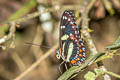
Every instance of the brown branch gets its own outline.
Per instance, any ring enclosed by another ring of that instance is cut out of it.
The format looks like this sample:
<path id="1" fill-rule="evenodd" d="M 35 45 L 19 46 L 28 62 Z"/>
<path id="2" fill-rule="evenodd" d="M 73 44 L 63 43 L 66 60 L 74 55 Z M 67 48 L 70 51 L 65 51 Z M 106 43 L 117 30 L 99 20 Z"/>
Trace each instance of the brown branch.
<path id="1" fill-rule="evenodd" d="M 0 27 L 7 26 L 8 26 L 8 24 L 13 22 L 14 23 L 19 23 L 24 22 L 31 19 L 38 17 L 39 15 L 47 12 L 52 12 L 57 11 L 61 9 L 65 10 L 68 9 L 72 9 L 76 10 L 80 9 L 81 6 L 79 5 L 55 5 L 55 6 L 48 8 L 47 8 L 44 10 L 40 12 L 37 11 L 33 13 L 29 14 L 28 14 L 25 16 L 14 20 L 5 22 L 2 24 L 0 24 Z M 74 7 L 73 8 L 73 6 L 74 6 Z"/>
<path id="2" fill-rule="evenodd" d="M 16 26 L 17 25 L 13 22 L 10 22 L 10 25 L 9 34 L 1 38 L 0 39 L 0 44 L 4 43 L 5 41 L 9 40 L 15 36 Z"/>
<path id="3" fill-rule="evenodd" d="M 57 49 L 58 45 L 58 44 L 54 46 L 47 52 L 34 63 L 26 70 L 13 80 L 20 80 L 28 74 L 29 74 L 29 72 L 36 68 L 39 64 L 40 66 L 40 63 L 44 60 L 50 55 L 53 53 L 55 53 L 53 52 Z"/>
<path id="4" fill-rule="evenodd" d="M 27 21 L 34 18 L 39 16 L 39 15 L 47 12 L 51 12 L 60 10 L 62 7 L 63 10 L 68 9 L 76 9 L 76 10 L 80 9 L 80 5 L 55 5 L 55 6 L 48 8 L 47 8 L 44 10 L 40 12 L 38 12 L 38 11 L 27 15 L 18 19 L 17 19 L 10 21 L 5 22 L 2 24 L 0 24 L 0 27 L 4 27 L 9 25 L 10 24 L 11 24 L 10 31 L 10 33 L 9 34 L 4 36 L 1 38 L 0 39 L 0 44 L 4 43 L 5 42 L 10 39 L 11 39 L 12 36 L 16 36 L 14 35 L 13 35 L 15 31 L 15 26 L 14 28 L 15 25 L 20 23 L 23 22 Z M 73 6 L 74 6 L 74 7 L 73 8 Z M 12 28 L 12 26 L 13 26 L 13 27 Z"/>
<path id="5" fill-rule="evenodd" d="M 20 18 L 10 21 L 9 20 L 5 22 L 2 24 L 0 24 L 0 26 L 1 28 L 9 25 L 9 24 L 14 25 L 18 24 L 22 22 L 24 22 L 37 17 L 41 14 L 48 12 L 58 11 L 59 10 L 64 9 L 62 10 L 70 9 L 79 10 L 81 6 L 79 5 L 55 5 L 55 6 L 48 8 L 47 8 L 44 10 L 40 12 L 37 11 L 37 12 L 32 13 Z M 12 32 L 10 32 L 10 34 L 6 36 L 6 34 L 4 37 L 0 38 L 0 44 L 1 44 L 10 39 L 11 37 Z M 10 27 L 13 28 L 13 32 L 15 28 L 15 27 Z M 10 31 L 12 31 L 11 29 Z M 74 7 L 73 8 L 73 6 L 74 6 Z M 82 9 L 81 8 L 81 10 L 82 10 Z"/>
<path id="6" fill-rule="evenodd" d="M 89 48 L 92 53 L 92 55 L 94 55 L 98 54 L 98 52 L 95 46 L 89 33 L 87 30 L 88 30 L 89 23 L 88 20 L 88 14 L 90 10 L 96 1 L 97 0 L 91 0 L 91 1 L 88 5 L 86 9 L 83 11 L 82 16 L 82 33 L 87 43 Z M 107 70 L 104 66 L 102 61 L 98 62 L 97 64 L 100 68 L 101 70 L 105 70 L 106 71 Z M 104 80 L 111 80 L 110 76 L 106 74 L 102 77 L 104 77 Z"/>

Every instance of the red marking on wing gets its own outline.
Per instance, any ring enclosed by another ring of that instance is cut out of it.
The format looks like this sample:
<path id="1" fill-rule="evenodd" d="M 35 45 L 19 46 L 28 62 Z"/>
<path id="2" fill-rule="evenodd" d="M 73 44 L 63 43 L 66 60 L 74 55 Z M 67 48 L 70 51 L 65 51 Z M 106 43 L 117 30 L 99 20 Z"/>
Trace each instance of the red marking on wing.
<path id="1" fill-rule="evenodd" d="M 81 59 L 77 58 L 76 57 L 76 61 L 79 61 Z"/>
<path id="2" fill-rule="evenodd" d="M 81 48 L 79 51 L 81 54 L 83 52 Z"/>
<path id="3" fill-rule="evenodd" d="M 79 45 L 80 48 L 83 46 Z"/>
<path id="4" fill-rule="evenodd" d="M 80 54 L 77 56 L 82 57 L 82 55 Z"/>
<path id="5" fill-rule="evenodd" d="M 75 26 L 75 24 L 72 24 L 72 26 Z"/>
<path id="6" fill-rule="evenodd" d="M 76 41 L 76 43 L 79 43 L 79 41 Z"/>
<path id="7" fill-rule="evenodd" d="M 62 48 L 59 49 L 61 56 L 62 54 Z"/>
<path id="8" fill-rule="evenodd" d="M 73 64 L 77 62 L 74 60 L 70 62 Z"/>

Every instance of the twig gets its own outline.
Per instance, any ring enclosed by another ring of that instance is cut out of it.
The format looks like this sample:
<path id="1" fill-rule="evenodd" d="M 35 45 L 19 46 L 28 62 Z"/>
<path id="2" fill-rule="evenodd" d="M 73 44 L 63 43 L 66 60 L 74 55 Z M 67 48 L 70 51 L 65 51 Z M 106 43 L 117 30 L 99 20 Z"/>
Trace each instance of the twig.
<path id="1" fill-rule="evenodd" d="M 55 6 L 48 8 L 47 8 L 44 10 L 40 12 L 36 12 L 32 13 L 20 18 L 16 19 L 10 18 L 10 22 L 9 20 L 5 22 L 2 24 L 0 24 L 0 27 L 4 27 L 9 25 L 9 23 L 13 24 L 11 25 L 16 24 L 27 21 L 34 18 L 39 16 L 39 15 L 49 11 L 50 12 L 56 11 L 62 9 L 60 8 L 65 9 L 79 9 L 80 7 L 80 5 L 60 5 L 62 6 L 58 5 L 55 5 Z M 0 38 L 0 44 L 4 43 L 5 41 L 9 40 L 10 36 L 11 38 L 11 32 L 10 35 L 5 36 L 2 38 Z M 13 32 L 15 28 L 16 27 L 13 27 Z M 33 0 L 31 0 L 31 1 L 32 1 Z M 73 6 L 74 6 L 74 7 L 73 8 Z M 12 19 L 14 20 L 11 20 Z M 10 31 L 11 31 L 11 30 L 10 29 Z"/>
<path id="2" fill-rule="evenodd" d="M 107 0 L 101 0 L 106 9 L 110 14 L 111 15 L 113 15 L 115 12 L 113 8 L 112 9 L 112 5 L 111 1 Z"/>
<path id="3" fill-rule="evenodd" d="M 8 24 L 12 22 L 17 23 L 25 22 L 26 21 L 34 18 L 39 16 L 41 14 L 48 12 L 48 11 L 51 12 L 60 10 L 62 7 L 63 10 L 68 9 L 72 9 L 76 10 L 80 9 L 81 6 L 79 5 L 60 5 L 62 6 L 58 5 L 55 5 L 55 6 L 48 8 L 47 8 L 44 10 L 40 12 L 36 11 L 37 12 L 32 13 L 20 18 L 13 20 L 7 21 L 2 24 L 0 24 L 0 27 L 4 26 L 8 26 Z M 74 6 L 74 7 L 73 8 L 73 6 Z"/>
<path id="4" fill-rule="evenodd" d="M 9 21 L 9 20 L 3 23 L 3 24 L 0 24 L 0 27 L 4 27 L 9 25 L 9 22 L 11 25 L 15 25 L 22 22 L 24 22 L 39 16 L 41 14 L 45 13 L 44 13 L 49 11 L 49 12 L 57 11 L 57 10 L 60 10 L 62 7 L 63 9 L 79 9 L 80 7 L 79 5 L 63 5 L 63 6 L 60 6 L 60 5 L 55 5 L 56 6 L 50 7 L 50 8 L 46 8 L 46 9 L 40 12 L 35 12 L 27 15 L 21 18 L 19 18 L 14 20 L 12 17 L 11 19 L 13 19 L 13 20 L 11 20 Z M 14 36 L 12 35 L 14 31 L 15 32 L 14 30 L 15 30 L 15 27 L 12 27 L 10 28 L 10 32 L 9 35 L 6 36 L 6 35 L 4 37 L 0 38 L 0 44 L 4 43 L 5 41 L 9 40 L 11 38 L 11 36 Z M 13 31 L 12 33 L 11 31 Z M 74 7 L 73 7 L 74 6 Z M 13 30 L 12 30 L 13 29 Z"/>
<path id="5" fill-rule="evenodd" d="M 88 57 L 84 64 L 81 65 L 83 66 L 77 67 L 79 66 L 74 66 L 72 67 L 58 78 L 57 80 L 67 80 L 73 78 L 73 77 L 77 76 L 78 72 L 80 73 L 81 72 L 85 70 L 85 68 L 89 67 L 88 66 L 89 64 L 89 66 L 93 64 L 103 60 L 112 58 L 115 54 L 116 56 L 116 51 L 113 51 L 113 52 L 107 55 L 105 53 L 101 53 L 93 55 L 90 55 L 89 58 Z M 102 71 L 106 71 L 104 70 L 102 69 Z M 107 76 L 109 75 L 104 74 Z M 91 62 L 92 60 L 92 64 Z M 93 62 L 93 60 L 94 60 L 94 61 Z M 105 76 L 105 78 L 106 78 L 106 77 Z"/>
<path id="6" fill-rule="evenodd" d="M 80 73 L 81 72 L 85 70 L 85 68 L 87 68 L 88 67 L 88 65 L 90 66 L 91 65 L 98 62 L 106 59 L 109 59 L 112 58 L 113 56 L 118 54 L 116 50 L 111 52 L 111 53 L 109 53 L 107 56 L 105 53 L 99 53 L 99 54 L 91 55 L 89 56 L 89 58 L 88 57 L 84 64 L 82 64 L 82 66 L 78 67 L 78 66 L 74 66 L 72 67 L 63 74 L 57 80 L 67 80 L 73 78 L 74 77 L 77 76 L 78 72 Z M 105 74 L 106 75 L 104 78 L 107 78 L 108 79 L 107 77 L 110 77 L 107 75 Z M 106 72 L 105 70 L 103 70 L 104 68 L 102 69 L 102 71 L 105 71 Z M 108 76 L 106 77 L 106 76 Z M 91 63 L 92 62 L 92 63 Z M 100 69 L 101 70 L 101 69 Z"/>
<path id="7" fill-rule="evenodd" d="M 26 68 L 26 66 L 22 60 L 14 50 L 11 55 L 12 58 L 20 70 L 21 72 L 25 70 Z"/>
<path id="8" fill-rule="evenodd" d="M 57 80 L 67 80 L 72 78 L 76 76 L 77 76 L 78 72 L 81 72 L 89 65 L 87 64 L 91 65 L 92 64 L 94 63 L 88 64 L 91 62 L 92 61 L 96 59 L 101 55 L 99 54 L 95 54 L 97 55 L 93 55 L 89 56 L 89 58 L 84 62 L 86 63 L 84 63 L 80 66 L 74 66 L 72 67 L 59 77 Z"/>
<path id="9" fill-rule="evenodd" d="M 34 63 L 26 70 L 13 80 L 20 80 L 24 77 L 31 71 L 37 67 L 40 63 L 41 62 L 44 60 L 56 50 L 58 46 L 58 44 L 54 46 L 47 52 L 40 58 Z"/>
<path id="10" fill-rule="evenodd" d="M 9 34 L 1 38 L 0 39 L 0 44 L 4 43 L 5 41 L 9 40 L 16 35 L 15 34 L 16 26 L 15 28 L 16 24 L 13 22 L 11 22 L 10 25 Z"/>
<path id="11" fill-rule="evenodd" d="M 103 72 L 105 73 L 115 77 L 120 79 L 120 75 L 117 74 L 112 72 L 106 71 Z"/>
<path id="12" fill-rule="evenodd" d="M 105 71 L 100 69 L 94 69 L 96 74 L 95 77 L 95 79 L 99 76 L 103 74 L 108 74 L 115 77 L 120 79 L 120 75 L 117 74 L 109 71 Z M 94 74 L 94 73 L 93 72 L 93 74 Z"/>
<path id="13" fill-rule="evenodd" d="M 29 12 L 34 8 L 35 8 L 35 7 L 37 4 L 37 0 L 30 0 L 24 4 L 21 8 L 14 13 L 13 12 L 12 16 L 9 17 L 8 21 L 15 20 L 23 16 Z"/>
<path id="14" fill-rule="evenodd" d="M 107 49 L 114 50 L 115 49 L 119 49 L 120 47 L 120 35 L 117 40 L 116 40 L 114 44 L 113 42 L 113 44 L 108 46 L 108 47 L 105 48 Z"/>
<path id="15" fill-rule="evenodd" d="M 93 55 L 99 54 L 98 53 L 98 52 L 95 46 L 89 33 L 87 30 L 88 30 L 88 14 L 93 5 L 96 1 L 97 0 L 91 0 L 91 1 L 88 5 L 86 9 L 84 11 L 82 15 L 82 33 L 84 37 L 87 42 L 89 48 Z M 102 61 L 98 62 L 97 64 L 101 69 L 106 71 L 107 70 L 104 66 L 102 62 Z M 104 80 L 111 80 L 110 76 L 106 74 L 104 76 Z"/>

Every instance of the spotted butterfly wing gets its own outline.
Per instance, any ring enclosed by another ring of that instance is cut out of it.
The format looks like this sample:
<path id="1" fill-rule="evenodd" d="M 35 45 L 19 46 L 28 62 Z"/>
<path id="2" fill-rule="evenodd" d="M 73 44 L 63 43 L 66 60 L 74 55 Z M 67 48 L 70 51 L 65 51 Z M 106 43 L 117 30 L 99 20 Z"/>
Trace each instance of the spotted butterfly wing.
<path id="1" fill-rule="evenodd" d="M 76 22 L 74 15 L 71 11 L 65 10 L 62 16 L 60 26 L 60 30 L 59 45 L 59 51 L 57 51 L 57 55 L 59 55 L 59 59 L 61 57 L 65 62 L 69 62 L 73 65 L 80 65 L 81 63 L 85 61 L 85 48 L 81 38 L 80 37 L 80 33 L 77 25 Z"/>

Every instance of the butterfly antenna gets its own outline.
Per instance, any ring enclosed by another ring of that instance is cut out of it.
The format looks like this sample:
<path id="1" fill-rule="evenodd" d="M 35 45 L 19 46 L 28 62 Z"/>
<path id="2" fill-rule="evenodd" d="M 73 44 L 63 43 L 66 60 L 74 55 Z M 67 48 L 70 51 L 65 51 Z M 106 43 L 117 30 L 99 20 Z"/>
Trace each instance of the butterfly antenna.
<path id="1" fill-rule="evenodd" d="M 41 46 L 41 45 L 29 42 L 24 42 L 27 44 L 34 45 L 42 47 L 47 48 L 49 49 L 50 47 L 45 46 Z"/>

